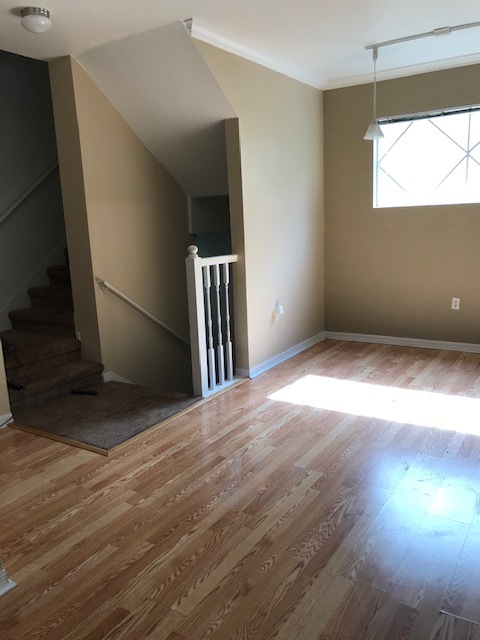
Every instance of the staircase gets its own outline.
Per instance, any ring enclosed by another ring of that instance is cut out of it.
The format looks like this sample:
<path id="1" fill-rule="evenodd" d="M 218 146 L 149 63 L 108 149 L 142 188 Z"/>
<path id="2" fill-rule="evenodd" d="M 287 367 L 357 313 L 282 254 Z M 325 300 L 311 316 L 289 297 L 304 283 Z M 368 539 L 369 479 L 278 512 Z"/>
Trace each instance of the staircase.
<path id="1" fill-rule="evenodd" d="M 24 386 L 21 390 L 9 389 L 10 403 L 12 412 L 25 408 L 40 406 L 53 399 L 70 394 L 73 389 L 83 389 L 102 382 L 103 364 L 82 360 L 80 354 L 80 342 L 75 339 L 75 332 L 70 275 L 68 264 L 47 269 L 50 282 L 48 286 L 31 288 L 28 292 L 31 300 L 31 307 L 12 311 L 8 314 L 12 325 L 12 330 L 0 332 L 0 337 L 16 346 L 16 350 L 4 356 L 7 378 Z"/>

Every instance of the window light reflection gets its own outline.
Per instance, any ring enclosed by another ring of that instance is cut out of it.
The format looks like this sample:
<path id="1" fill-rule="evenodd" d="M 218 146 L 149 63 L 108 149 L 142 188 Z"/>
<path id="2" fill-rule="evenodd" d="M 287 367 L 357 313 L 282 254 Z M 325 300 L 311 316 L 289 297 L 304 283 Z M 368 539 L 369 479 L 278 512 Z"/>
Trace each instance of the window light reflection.
<path id="1" fill-rule="evenodd" d="M 296 382 L 270 395 L 269 399 L 328 410 L 427 427 L 434 427 L 446 430 L 452 430 L 467 434 L 480 435 L 480 399 L 446 394 L 384 386 L 312 375 L 307 375 Z"/>

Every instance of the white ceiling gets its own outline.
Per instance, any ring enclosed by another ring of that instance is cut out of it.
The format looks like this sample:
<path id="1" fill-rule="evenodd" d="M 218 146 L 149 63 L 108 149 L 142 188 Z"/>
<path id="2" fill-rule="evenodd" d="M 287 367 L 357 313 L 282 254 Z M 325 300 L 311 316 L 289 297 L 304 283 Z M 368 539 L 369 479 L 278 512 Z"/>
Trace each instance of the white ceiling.
<path id="1" fill-rule="evenodd" d="M 0 49 L 35 58 L 46 60 L 68 54 L 78 57 L 91 49 L 125 37 L 151 30 L 194 17 L 194 35 L 255 60 L 320 88 L 331 88 L 371 81 L 371 52 L 365 51 L 364 46 L 444 27 L 480 21 L 480 0 L 312 0 L 142 0 L 136 3 L 129 0 L 43 0 L 41 5 L 50 10 L 54 27 L 48 32 L 37 36 L 21 29 L 19 16 L 21 7 L 16 0 L 0 0 Z M 379 53 L 378 72 L 379 79 L 480 62 L 480 27 L 456 32 L 449 36 L 429 38 L 382 48 Z"/>

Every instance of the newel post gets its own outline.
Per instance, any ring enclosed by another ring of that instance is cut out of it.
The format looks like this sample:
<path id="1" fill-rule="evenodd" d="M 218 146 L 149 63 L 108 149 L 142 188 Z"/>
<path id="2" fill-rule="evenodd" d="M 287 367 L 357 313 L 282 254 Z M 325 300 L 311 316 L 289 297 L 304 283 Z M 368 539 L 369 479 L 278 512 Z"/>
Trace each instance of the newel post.
<path id="1" fill-rule="evenodd" d="M 188 297 L 191 353 L 192 365 L 193 391 L 194 395 L 203 397 L 207 394 L 208 388 L 208 373 L 205 364 L 207 359 L 207 355 L 205 337 L 206 333 L 205 314 L 205 308 L 203 286 L 202 266 L 198 254 L 198 248 L 194 245 L 190 245 L 187 250 L 189 255 L 186 259 L 187 293 Z"/>

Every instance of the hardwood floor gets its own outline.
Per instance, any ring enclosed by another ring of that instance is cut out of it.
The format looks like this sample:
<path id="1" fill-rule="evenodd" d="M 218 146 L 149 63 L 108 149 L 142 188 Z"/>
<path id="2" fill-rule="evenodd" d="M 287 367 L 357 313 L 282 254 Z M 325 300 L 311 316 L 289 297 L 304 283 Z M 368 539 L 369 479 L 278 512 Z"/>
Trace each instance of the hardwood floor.
<path id="1" fill-rule="evenodd" d="M 161 428 L 153 430 L 109 458 L 8 428 L 0 432 L 0 546 L 10 578 L 19 585 L 0 599 L 0 638 L 6 640 L 347 640 L 480 640 L 480 434 L 480 355 L 327 340 L 255 379 L 233 389 Z M 411 390 L 393 397 L 387 388 Z M 454 394 L 452 407 L 442 394 Z"/>

